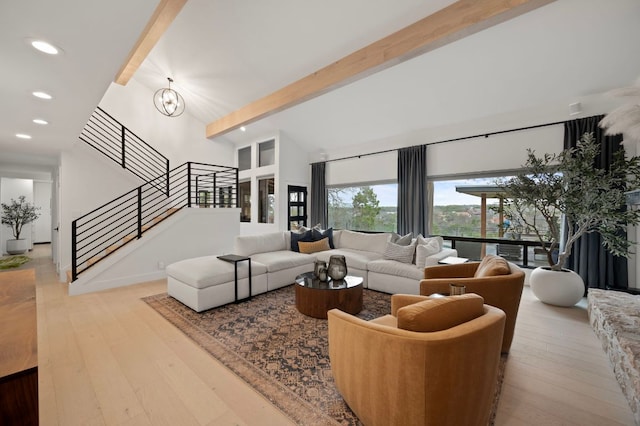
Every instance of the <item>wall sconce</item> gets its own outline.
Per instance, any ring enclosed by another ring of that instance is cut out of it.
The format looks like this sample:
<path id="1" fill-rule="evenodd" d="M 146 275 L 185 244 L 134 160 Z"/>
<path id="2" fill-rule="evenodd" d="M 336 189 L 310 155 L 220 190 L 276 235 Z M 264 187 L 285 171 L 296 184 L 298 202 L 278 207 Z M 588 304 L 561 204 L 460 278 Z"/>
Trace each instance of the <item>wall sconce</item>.
<path id="1" fill-rule="evenodd" d="M 170 87 L 157 90 L 154 95 L 153 101 L 156 109 L 164 115 L 171 117 L 176 117 L 181 115 L 185 109 L 185 103 L 183 97 L 178 92 L 171 88 L 172 78 L 167 78 Z"/>

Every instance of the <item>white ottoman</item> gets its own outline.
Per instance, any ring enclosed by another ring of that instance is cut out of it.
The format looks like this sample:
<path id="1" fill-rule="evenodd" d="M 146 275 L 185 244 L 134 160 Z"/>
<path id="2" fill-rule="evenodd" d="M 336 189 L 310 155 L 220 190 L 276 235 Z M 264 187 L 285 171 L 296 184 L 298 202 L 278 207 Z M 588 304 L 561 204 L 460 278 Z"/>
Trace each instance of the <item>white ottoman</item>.
<path id="1" fill-rule="evenodd" d="M 168 294 L 194 310 L 200 312 L 235 301 L 235 272 L 233 263 L 223 261 L 214 256 L 206 256 L 179 261 L 166 267 L 168 285 L 167 290 Z M 252 288 L 251 295 L 256 295 L 267 291 L 267 269 L 265 265 L 252 261 L 251 265 L 252 273 Z M 248 262 L 238 262 L 238 299 L 249 298 Z"/>

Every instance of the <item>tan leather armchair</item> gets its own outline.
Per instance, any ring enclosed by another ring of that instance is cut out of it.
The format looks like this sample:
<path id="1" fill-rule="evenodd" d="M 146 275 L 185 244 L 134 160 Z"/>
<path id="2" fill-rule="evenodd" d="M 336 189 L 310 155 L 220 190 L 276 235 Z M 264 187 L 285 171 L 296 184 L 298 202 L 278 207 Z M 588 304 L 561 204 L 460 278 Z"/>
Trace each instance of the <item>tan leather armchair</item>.
<path id="1" fill-rule="evenodd" d="M 476 293 L 483 297 L 486 304 L 497 307 L 506 313 L 506 322 L 502 346 L 502 353 L 508 353 L 512 344 L 517 316 L 523 288 L 525 275 L 523 271 L 515 264 L 508 262 L 510 273 L 506 275 L 488 276 L 476 278 L 474 275 L 481 262 L 470 262 L 461 264 L 432 266 L 424 269 L 424 279 L 420 283 L 420 294 L 426 296 L 436 293 L 449 293 L 449 284 L 465 285 L 467 293 Z"/>
<path id="2" fill-rule="evenodd" d="M 481 304 L 481 316 L 445 330 L 433 332 L 416 332 L 397 328 L 395 315 L 400 307 L 429 298 L 413 295 L 392 295 L 392 314 L 372 321 L 366 321 L 336 309 L 328 311 L 329 349 L 332 372 L 337 388 L 349 406 L 366 426 L 415 425 L 487 425 L 496 385 L 505 315 L 500 309 Z"/>

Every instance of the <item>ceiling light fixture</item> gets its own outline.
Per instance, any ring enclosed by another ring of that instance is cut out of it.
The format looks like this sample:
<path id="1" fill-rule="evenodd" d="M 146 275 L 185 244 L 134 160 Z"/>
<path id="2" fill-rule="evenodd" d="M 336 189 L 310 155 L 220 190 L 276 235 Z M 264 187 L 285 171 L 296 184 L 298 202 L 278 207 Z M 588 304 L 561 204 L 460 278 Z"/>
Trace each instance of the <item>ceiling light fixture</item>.
<path id="1" fill-rule="evenodd" d="M 32 121 L 37 124 L 43 125 L 47 125 L 49 123 L 45 120 L 41 119 L 33 119 Z"/>
<path id="2" fill-rule="evenodd" d="M 18 133 L 15 135 L 17 138 L 24 139 L 29 139 L 33 138 L 31 136 L 27 134 Z"/>
<path id="3" fill-rule="evenodd" d="M 241 126 L 240 129 L 242 132 L 246 132 L 246 128 L 245 126 Z"/>
<path id="4" fill-rule="evenodd" d="M 48 100 L 52 99 L 52 96 L 47 93 L 39 91 L 36 91 L 32 93 L 33 95 L 34 96 L 39 98 Z"/>
<path id="5" fill-rule="evenodd" d="M 61 52 L 60 51 L 60 50 L 51 44 L 45 41 L 39 40 L 33 40 L 32 42 L 31 40 L 31 45 L 36 49 L 44 53 L 52 55 L 56 55 Z"/>
<path id="6" fill-rule="evenodd" d="M 182 114 L 185 109 L 185 103 L 183 97 L 178 92 L 171 88 L 172 78 L 167 78 L 170 87 L 157 90 L 154 95 L 153 101 L 156 109 L 164 115 L 171 117 L 176 117 Z"/>

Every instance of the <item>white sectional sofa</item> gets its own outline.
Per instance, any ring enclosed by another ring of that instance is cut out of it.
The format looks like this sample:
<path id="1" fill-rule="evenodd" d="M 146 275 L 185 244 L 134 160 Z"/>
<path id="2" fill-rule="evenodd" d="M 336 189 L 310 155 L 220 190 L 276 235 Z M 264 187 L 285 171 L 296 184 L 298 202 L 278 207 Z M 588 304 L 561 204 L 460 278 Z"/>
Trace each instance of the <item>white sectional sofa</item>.
<path id="1" fill-rule="evenodd" d="M 343 230 L 333 232 L 333 243 L 335 248 L 308 254 L 291 251 L 291 235 L 290 231 L 235 237 L 234 254 L 251 257 L 252 266 L 252 296 L 294 283 L 296 276 L 302 273 L 312 271 L 316 260 L 329 261 L 331 255 L 345 255 L 349 275 L 362 276 L 364 288 L 390 293 L 419 294 L 419 282 L 424 276 L 424 266 L 435 265 L 444 258 L 457 255 L 457 250 L 442 247 L 442 239 L 439 239 L 439 252 L 418 259 L 418 263 L 405 263 L 389 258 L 388 245 L 394 234 L 386 233 L 370 234 Z M 233 265 L 224 263 L 213 255 L 199 258 L 184 260 L 167 266 L 168 294 L 174 297 L 198 312 L 234 301 Z M 248 296 L 248 267 L 242 262 L 239 266 L 238 294 L 242 298 Z M 416 239 L 411 244 L 416 245 Z"/>

